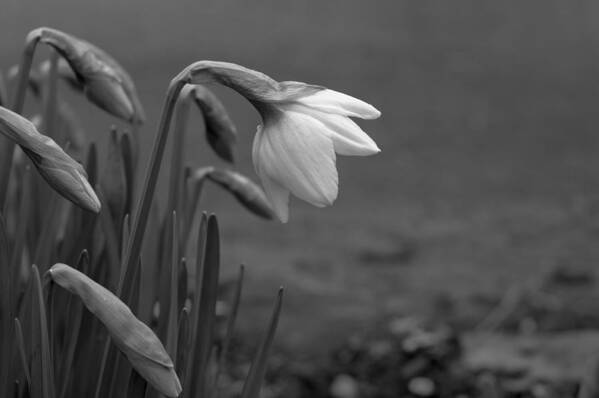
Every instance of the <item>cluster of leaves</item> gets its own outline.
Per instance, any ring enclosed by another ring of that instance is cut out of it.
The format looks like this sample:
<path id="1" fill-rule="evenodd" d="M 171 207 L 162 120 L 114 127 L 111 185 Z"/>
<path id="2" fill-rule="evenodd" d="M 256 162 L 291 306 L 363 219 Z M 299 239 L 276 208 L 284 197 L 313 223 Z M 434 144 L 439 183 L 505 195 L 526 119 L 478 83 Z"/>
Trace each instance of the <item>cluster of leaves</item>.
<path id="1" fill-rule="evenodd" d="M 0 395 L 7 397 L 60 398 L 75 396 L 104 397 L 217 396 L 239 305 L 243 276 L 242 266 L 222 340 L 214 336 L 220 260 L 219 230 L 216 216 L 197 212 L 204 182 L 209 180 L 234 195 L 243 206 L 260 217 L 271 219 L 274 215 L 261 189 L 248 178 L 230 169 L 204 167 L 194 171 L 181 163 L 190 104 L 196 104 L 204 116 L 207 141 L 219 156 L 232 163 L 236 131 L 221 102 L 203 86 L 184 87 L 173 102 L 174 122 L 174 137 L 167 206 L 162 211 L 152 197 L 162 157 L 154 156 L 136 205 L 134 199 L 141 185 L 137 177 L 137 137 L 145 116 L 131 77 L 113 58 L 92 44 L 54 29 L 38 28 L 28 35 L 21 63 L 8 74 L 14 101 L 8 110 L 8 91 L 0 78 L 0 133 L 10 139 L 0 141 L 0 293 Z M 57 93 L 61 79 L 84 94 L 93 104 L 130 124 L 130 131 L 110 130 L 105 161 L 101 164 L 96 144 L 88 140 L 67 103 Z M 242 397 L 257 397 L 281 308 L 282 290 L 278 293 L 265 337 L 258 349 L 242 391 Z M 28 118 L 22 117 L 25 94 L 29 90 L 41 101 L 42 114 Z M 49 59 L 36 68 L 31 67 L 36 44 L 41 42 L 54 48 Z M 194 251 L 197 264 L 187 264 L 186 254 Z M 165 139 L 156 144 L 154 154 L 163 152 Z M 192 242 L 193 231 L 198 219 L 197 243 Z M 74 158 L 83 160 L 82 167 Z"/>

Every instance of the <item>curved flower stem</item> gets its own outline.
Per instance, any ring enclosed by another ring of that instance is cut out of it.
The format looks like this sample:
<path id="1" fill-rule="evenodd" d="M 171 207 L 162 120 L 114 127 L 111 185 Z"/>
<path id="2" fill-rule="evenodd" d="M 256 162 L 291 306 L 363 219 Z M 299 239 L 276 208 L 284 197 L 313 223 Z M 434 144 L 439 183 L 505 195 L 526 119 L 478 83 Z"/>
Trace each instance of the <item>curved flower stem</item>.
<path id="1" fill-rule="evenodd" d="M 49 59 L 50 63 L 50 67 L 46 83 L 47 87 L 44 100 L 44 115 L 43 119 L 45 136 L 46 135 L 54 139 L 58 144 L 63 144 L 62 139 L 59 135 L 60 132 L 56 130 L 56 119 L 58 88 L 58 81 L 57 66 L 59 55 L 54 49 L 51 49 L 51 53 Z"/>
<path id="2" fill-rule="evenodd" d="M 181 188 L 181 173 L 183 166 L 183 150 L 184 146 L 186 129 L 189 115 L 190 104 L 189 97 L 189 91 L 184 89 L 182 91 L 174 111 L 174 120 L 173 129 L 174 133 L 171 157 L 171 166 L 169 182 L 169 192 L 167 210 L 167 215 L 174 211 L 179 211 Z"/>
<path id="3" fill-rule="evenodd" d="M 158 130 L 145 178 L 144 185 L 135 214 L 130 231 L 127 247 L 122 260 L 121 276 L 118 283 L 116 294 L 128 304 L 127 299 L 128 291 L 133 281 L 135 265 L 139 260 L 144 235 L 154 194 L 166 143 L 168 136 L 170 123 L 173 115 L 173 111 L 180 92 L 186 83 L 184 76 L 180 74 L 171 81 L 168 87 Z M 111 338 L 105 342 L 98 378 L 98 383 L 96 387 L 95 398 L 99 397 L 106 377 L 106 371 L 111 355 Z"/>
<path id="4" fill-rule="evenodd" d="M 30 72 L 36 47 L 40 38 L 39 34 L 31 34 L 27 36 L 19 68 L 19 75 L 17 88 L 13 103 L 12 110 L 18 114 L 22 113 L 24 105 L 28 82 Z M 15 144 L 9 140 L 4 140 L 4 144 L 0 150 L 0 209 L 4 209 L 7 195 L 10 174 L 12 163 L 14 148 Z"/>
<path id="5" fill-rule="evenodd" d="M 170 83 L 167 91 L 157 135 L 147 170 L 142 191 L 132 224 L 130 236 L 125 256 L 123 260 L 124 276 L 120 282 L 117 293 L 120 297 L 124 286 L 130 285 L 131 273 L 133 266 L 139 260 L 143 238 L 147 224 L 150 209 L 168 136 L 170 123 L 173 115 L 173 111 L 180 92 L 186 83 L 185 75 L 178 75 Z"/>

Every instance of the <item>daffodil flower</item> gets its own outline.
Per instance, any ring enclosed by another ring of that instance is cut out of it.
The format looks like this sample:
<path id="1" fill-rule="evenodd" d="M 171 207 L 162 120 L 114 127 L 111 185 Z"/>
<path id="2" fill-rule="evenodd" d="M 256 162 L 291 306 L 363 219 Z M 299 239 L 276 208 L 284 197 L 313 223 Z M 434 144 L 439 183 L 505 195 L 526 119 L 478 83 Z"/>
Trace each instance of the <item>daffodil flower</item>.
<path id="1" fill-rule="evenodd" d="M 336 155 L 365 156 L 381 152 L 376 144 L 351 118 L 374 119 L 380 117 L 380 112 L 371 105 L 345 94 L 319 86 L 289 81 L 278 82 L 263 74 L 231 63 L 208 61 L 201 61 L 191 65 L 185 72 L 188 83 L 216 82 L 232 88 L 248 99 L 260 113 L 262 120 L 254 139 L 252 155 L 255 168 L 261 180 L 267 196 L 279 219 L 285 223 L 288 219 L 289 193 L 315 206 L 322 207 L 333 204 L 338 194 L 338 175 L 336 167 Z"/>

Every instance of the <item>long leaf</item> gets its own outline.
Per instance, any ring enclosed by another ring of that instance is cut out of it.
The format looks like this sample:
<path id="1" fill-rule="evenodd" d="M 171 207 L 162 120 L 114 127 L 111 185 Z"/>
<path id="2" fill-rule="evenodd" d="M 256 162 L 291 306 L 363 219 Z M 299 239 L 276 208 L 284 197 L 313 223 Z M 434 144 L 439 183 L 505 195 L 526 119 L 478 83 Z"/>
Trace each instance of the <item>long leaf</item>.
<path id="1" fill-rule="evenodd" d="M 260 389 L 262 384 L 266 368 L 267 359 L 277 327 L 282 304 L 283 288 L 280 288 L 278 294 L 273 311 L 267 332 L 262 341 L 253 361 L 240 398 L 259 398 Z"/>
<path id="2" fill-rule="evenodd" d="M 128 199 L 127 186 L 127 172 L 125 163 L 120 145 L 116 127 L 111 128 L 106 155 L 106 159 L 103 172 L 100 183 L 103 190 L 106 201 L 107 207 L 115 223 L 120 221 L 125 213 Z"/>
<path id="3" fill-rule="evenodd" d="M 72 366 L 75 355 L 75 351 L 78 345 L 83 315 L 83 306 L 78 300 L 74 300 L 74 296 L 70 295 L 68 300 L 66 309 L 67 313 L 66 328 L 69 334 L 67 339 L 68 343 L 67 350 L 64 357 L 60 371 L 62 384 L 60 392 L 60 398 L 64 398 L 67 394 L 72 372 Z M 75 268 L 84 273 L 88 272 L 90 261 L 88 252 L 84 250 L 81 254 Z"/>
<path id="4" fill-rule="evenodd" d="M 125 212 L 131 215 L 134 191 L 135 189 L 134 183 L 135 169 L 135 164 L 134 151 L 132 147 L 132 143 L 130 133 L 125 130 L 120 138 L 120 142 L 121 157 L 122 155 L 127 191 L 126 189 L 127 195 L 125 205 Z"/>
<path id="5" fill-rule="evenodd" d="M 29 165 L 24 170 L 22 180 L 22 184 L 18 215 L 18 220 L 17 227 L 14 236 L 13 246 L 10 260 L 11 270 L 16 270 L 11 278 L 11 282 L 13 286 L 17 286 L 18 277 L 22 262 L 21 264 L 23 250 L 27 242 L 26 235 L 30 217 L 31 197 L 31 169 Z M 15 309 L 14 294 L 12 297 L 11 308 Z"/>
<path id="6" fill-rule="evenodd" d="M 179 268 L 178 285 L 177 292 L 178 290 L 177 307 L 180 309 L 184 307 L 187 299 L 188 281 L 188 274 L 186 262 L 186 258 L 181 258 Z"/>
<path id="7" fill-rule="evenodd" d="M 172 219 L 172 229 L 171 233 L 172 237 L 171 248 L 172 252 L 171 261 L 170 294 L 168 316 L 168 323 L 166 348 L 171 358 L 177 358 L 178 317 L 179 307 L 178 305 L 179 301 L 178 286 L 179 288 L 179 252 L 178 229 L 176 212 L 173 210 Z"/>
<path id="8" fill-rule="evenodd" d="M 193 396 L 199 395 L 204 396 L 207 391 L 207 379 L 208 367 L 213 341 L 213 332 L 215 321 L 215 309 L 218 291 L 218 281 L 220 261 L 220 245 L 217 218 L 213 215 L 209 215 L 206 226 L 206 240 L 202 263 L 201 291 L 195 294 L 200 294 L 198 315 L 194 326 L 195 336 L 192 350 L 193 356 L 186 378 L 189 385 L 187 392 Z"/>
<path id="9" fill-rule="evenodd" d="M 11 340 L 10 336 L 12 319 L 11 299 L 12 293 L 11 281 L 12 269 L 11 264 L 8 262 L 10 249 L 6 232 L 6 226 L 2 215 L 0 212 L 0 272 L 3 276 L 0 280 L 0 353 L 2 353 L 2 358 L 0 358 L 0 383 L 0 390 L 5 390 L 8 388 L 9 369 L 11 365 Z"/>
<path id="10" fill-rule="evenodd" d="M 58 52 L 51 50 L 49 60 L 49 71 L 46 77 L 46 87 L 44 101 L 44 114 L 43 118 L 44 128 L 46 135 L 52 138 L 59 143 L 62 142 L 61 138 L 57 134 L 61 132 L 56 131 L 57 109 L 58 82 L 57 65 L 59 57 Z"/>
<path id="11" fill-rule="evenodd" d="M 184 383 L 183 377 L 185 377 L 186 361 L 189 355 L 188 351 L 189 339 L 189 311 L 187 308 L 183 308 L 179 317 L 178 333 L 177 342 L 178 346 L 177 348 L 176 369 L 179 375 L 180 374 L 182 378 L 181 382 Z"/>
<path id="12" fill-rule="evenodd" d="M 171 152 L 169 187 L 169 195 L 167 201 L 167 212 L 178 211 L 179 200 L 181 192 L 181 188 L 184 148 L 186 129 L 189 117 L 190 101 L 189 93 L 193 91 L 193 86 L 187 86 L 182 89 L 174 111 L 173 134 L 173 142 Z"/>
<path id="13" fill-rule="evenodd" d="M 240 266 L 230 313 L 227 320 L 226 332 L 222 347 L 218 357 L 218 361 L 216 374 L 214 383 L 217 394 L 219 393 L 219 381 L 220 375 L 225 366 L 231 341 L 234 331 L 236 321 L 241 298 L 241 295 L 244 277 L 244 264 L 240 265 Z"/>
<path id="14" fill-rule="evenodd" d="M 108 211 L 102 211 L 99 216 L 106 244 L 106 248 L 108 255 L 109 262 L 108 267 L 109 271 L 116 275 L 120 274 L 118 272 L 120 261 L 119 243 L 117 237 L 118 236 L 116 228 L 114 224 L 113 219 Z M 107 203 L 102 186 L 96 186 L 96 192 L 101 204 L 105 204 Z"/>
<path id="15" fill-rule="evenodd" d="M 188 184 L 192 185 L 188 197 L 186 200 L 186 205 L 184 222 L 182 239 L 184 246 L 183 253 L 185 253 L 191 236 L 190 232 L 193 224 L 203 189 L 204 182 L 208 174 L 214 169 L 211 167 L 204 167 L 206 168 L 201 168 L 192 173 L 188 180 Z"/>
<path id="16" fill-rule="evenodd" d="M 41 357 L 42 394 L 43 398 L 55 398 L 54 375 L 54 368 L 51 353 L 51 349 L 48 331 L 48 326 L 46 310 L 39 272 L 36 266 L 32 265 L 32 273 L 35 295 L 37 300 L 39 320 L 40 335 Z"/>
<path id="17" fill-rule="evenodd" d="M 18 318 L 15 318 L 14 321 L 15 332 L 17 348 L 19 352 L 19 356 L 21 364 L 22 369 L 25 375 L 27 383 L 29 390 L 31 390 L 31 377 L 30 372 L 27 361 L 27 357 L 21 324 Z"/>

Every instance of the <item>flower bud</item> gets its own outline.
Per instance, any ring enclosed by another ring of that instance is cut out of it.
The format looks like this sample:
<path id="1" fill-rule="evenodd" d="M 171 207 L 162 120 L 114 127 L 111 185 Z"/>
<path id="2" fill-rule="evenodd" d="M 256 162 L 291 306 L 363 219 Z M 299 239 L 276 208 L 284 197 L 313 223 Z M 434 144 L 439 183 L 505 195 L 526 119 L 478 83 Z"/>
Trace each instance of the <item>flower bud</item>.
<path id="1" fill-rule="evenodd" d="M 64 58 L 59 58 L 56 67 L 58 76 L 64 80 L 71 88 L 77 91 L 84 91 L 84 88 L 71 68 L 68 63 Z M 51 64 L 49 60 L 46 60 L 39 65 L 39 72 L 42 76 L 46 77 L 49 75 Z"/>
<path id="2" fill-rule="evenodd" d="M 202 112 L 204 120 L 207 139 L 210 145 L 219 156 L 225 160 L 233 163 L 234 157 L 234 150 L 237 137 L 237 133 L 236 128 L 229 116 L 223 104 L 210 90 L 205 87 L 199 85 L 194 88 L 194 100 Z"/>
<path id="3" fill-rule="evenodd" d="M 51 267 L 47 274 L 55 283 L 79 297 L 88 310 L 94 314 L 106 327 L 112 339 L 116 345 L 128 359 L 134 369 L 155 388 L 161 393 L 169 397 L 177 397 L 181 392 L 182 388 L 179 380 L 175 372 L 173 363 L 159 339 L 149 327 L 134 316 L 130 309 L 117 297 L 111 292 L 82 273 L 64 264 L 59 263 Z"/>
<path id="4" fill-rule="evenodd" d="M 210 171 L 207 175 L 209 179 L 232 193 L 239 202 L 250 211 L 259 216 L 268 219 L 274 219 L 275 215 L 262 189 L 248 178 L 241 174 L 230 170 L 215 169 Z"/>
<path id="5" fill-rule="evenodd" d="M 78 80 L 81 84 L 85 93 L 89 100 L 101 108 L 117 117 L 132 123 L 143 123 L 145 116 L 135 89 L 134 83 L 128 74 L 113 58 L 97 47 L 85 41 L 55 29 L 43 27 L 35 30 L 30 33 L 29 37 L 38 37 L 40 41 L 53 47 L 65 58 Z M 61 75 L 66 73 L 63 68 Z"/>
<path id="6" fill-rule="evenodd" d="M 50 185 L 60 194 L 77 205 L 85 209 L 96 213 L 100 211 L 100 202 L 87 180 L 87 175 L 83 167 L 68 155 L 50 138 L 39 133 L 32 122 L 5 108 L 0 107 L 0 132 L 19 145 L 32 161 L 39 172 Z"/>

